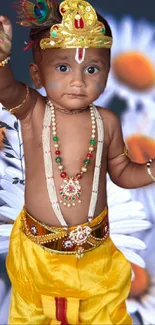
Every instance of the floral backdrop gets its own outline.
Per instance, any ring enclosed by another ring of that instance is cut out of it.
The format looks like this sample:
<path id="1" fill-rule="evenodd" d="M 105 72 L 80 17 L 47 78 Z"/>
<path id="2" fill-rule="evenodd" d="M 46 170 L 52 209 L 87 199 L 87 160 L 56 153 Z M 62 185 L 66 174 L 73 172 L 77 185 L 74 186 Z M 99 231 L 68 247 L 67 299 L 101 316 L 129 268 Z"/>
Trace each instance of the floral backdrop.
<path id="1" fill-rule="evenodd" d="M 113 10 L 109 0 L 109 7 L 97 1 L 98 9 L 108 20 L 113 31 L 114 44 L 112 49 L 111 68 L 106 90 L 95 103 L 111 109 L 121 117 L 124 138 L 130 152 L 130 156 L 133 161 L 141 163 L 145 162 L 155 155 L 155 32 L 155 24 L 146 19 L 142 19 L 125 13 L 118 17 Z M 108 200 L 111 236 L 116 246 L 122 251 L 132 264 L 133 273 L 131 290 L 127 305 L 129 311 L 132 317 L 134 325 L 155 325 L 155 240 L 155 202 L 153 194 L 155 189 L 155 184 L 143 188 L 130 191 L 118 188 L 112 183 L 107 175 Z M 10 233 L 15 219 L 22 208 L 24 201 L 25 169 L 23 147 L 19 121 L 4 110 L 0 104 L 0 325 L 7 324 L 11 288 L 5 267 L 5 259 L 8 249 Z M 22 73 L 24 78 L 30 83 L 29 77 L 25 75 L 27 61 L 24 61 Z M 19 75 L 20 61 L 18 67 L 14 62 L 13 56 L 12 64 L 15 74 Z M 116 6 L 120 7 L 122 1 L 118 1 Z M 16 42 L 16 49 L 20 44 Z M 25 58 L 27 54 L 20 54 Z M 21 45 L 25 44 L 22 38 Z M 15 25 L 15 31 L 19 31 Z M 8 6 L 10 0 L 5 4 Z M 8 14 L 4 3 L 5 10 Z M 15 49 L 14 44 L 13 53 Z"/>
<path id="2" fill-rule="evenodd" d="M 110 16 L 107 17 L 112 29 L 114 40 L 114 45 L 112 50 L 111 69 L 106 90 L 95 103 L 110 108 L 118 114 L 119 114 L 121 119 L 124 138 L 130 153 L 130 157 L 134 162 L 143 163 L 147 162 L 150 158 L 155 156 L 155 63 L 155 25 L 142 20 L 134 20 L 129 16 L 125 16 L 119 21 Z M 155 203 L 154 196 L 155 184 L 143 188 L 132 190 L 131 193 L 132 199 L 140 201 L 143 205 L 148 220 L 152 223 L 151 230 L 146 230 L 138 233 L 138 238 L 142 238 L 148 249 L 143 251 L 139 254 L 144 258 L 146 264 L 145 269 L 145 273 L 139 269 L 134 271 L 137 276 L 133 282 L 135 290 L 131 289 L 133 305 L 140 324 L 155 324 L 155 275 L 154 260 L 155 248 L 154 244 L 155 220 Z M 137 324 L 137 319 L 132 322 Z M 121 108 L 119 111 L 119 104 Z"/>

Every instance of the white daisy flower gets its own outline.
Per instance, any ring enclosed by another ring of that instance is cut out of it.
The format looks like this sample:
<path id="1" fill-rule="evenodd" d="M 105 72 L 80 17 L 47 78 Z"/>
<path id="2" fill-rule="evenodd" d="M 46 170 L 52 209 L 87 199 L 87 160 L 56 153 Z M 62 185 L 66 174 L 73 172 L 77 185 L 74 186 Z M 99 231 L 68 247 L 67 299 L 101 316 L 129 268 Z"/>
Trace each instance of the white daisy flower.
<path id="1" fill-rule="evenodd" d="M 154 82 L 155 64 L 155 27 L 143 21 L 135 22 L 130 17 L 125 17 L 121 22 L 117 22 L 111 17 L 106 17 L 112 30 L 113 36 L 113 45 L 111 53 L 111 69 L 106 88 L 104 92 L 95 103 L 101 106 L 106 106 L 115 95 L 125 100 L 127 104 L 128 109 L 133 110 L 141 108 L 149 112 L 150 115 L 155 117 L 154 102 L 155 104 L 155 86 Z"/>
<path id="2" fill-rule="evenodd" d="M 151 223 L 146 219 L 146 215 L 143 209 L 143 205 L 140 202 L 132 200 L 131 191 L 123 189 L 117 186 L 108 178 L 107 181 L 107 192 L 109 212 L 110 232 L 111 237 L 114 243 L 117 247 L 126 257 L 129 261 L 142 267 L 145 267 L 145 263 L 143 259 L 135 251 L 135 249 L 140 250 L 146 249 L 146 247 L 143 241 L 135 237 L 133 237 L 133 233 L 136 233 L 140 231 L 145 230 L 151 227 Z"/>
<path id="3" fill-rule="evenodd" d="M 25 165 L 24 167 L 23 152 L 22 139 L 21 132 L 21 128 L 20 123 L 15 116 L 12 115 L 7 111 L 3 109 L 2 110 L 2 106 L 0 106 L 0 127 L 4 127 L 6 130 L 7 139 L 4 139 L 4 145 L 5 149 L 2 150 L 0 158 L 5 164 L 6 165 L 8 164 L 13 166 L 19 169 L 23 169 L 24 171 Z"/>

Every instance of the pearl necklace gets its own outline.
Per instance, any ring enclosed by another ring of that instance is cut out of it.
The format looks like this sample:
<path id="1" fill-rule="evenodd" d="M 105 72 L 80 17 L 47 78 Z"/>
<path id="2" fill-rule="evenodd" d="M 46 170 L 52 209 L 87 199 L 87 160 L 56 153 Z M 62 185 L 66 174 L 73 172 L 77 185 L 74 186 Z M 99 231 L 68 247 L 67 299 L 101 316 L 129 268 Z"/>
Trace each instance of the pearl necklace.
<path id="1" fill-rule="evenodd" d="M 90 163 L 90 158 L 92 157 L 92 153 L 94 150 L 95 141 L 96 127 L 95 115 L 92 107 L 90 107 L 90 112 L 92 124 L 92 133 L 88 152 L 86 158 L 82 167 L 81 166 L 81 171 L 74 176 L 70 176 L 64 171 L 64 167 L 62 164 L 62 158 L 60 157 L 61 153 L 59 149 L 59 139 L 57 135 L 56 120 L 55 113 L 55 109 L 53 104 L 49 99 L 48 104 L 51 108 L 52 122 L 52 129 L 54 145 L 56 150 L 55 152 L 56 158 L 55 160 L 57 164 L 60 171 L 60 176 L 63 180 L 63 182 L 60 188 L 59 193 L 61 198 L 60 203 L 70 208 L 75 206 L 77 202 L 81 204 L 81 201 L 82 189 L 79 181 L 87 171 L 88 170 L 88 166 Z"/>
<path id="2" fill-rule="evenodd" d="M 53 105 L 49 100 L 46 105 L 44 118 L 43 129 L 42 139 L 44 156 L 45 170 L 46 179 L 47 183 L 47 187 L 51 204 L 56 215 L 59 221 L 62 226 L 67 226 L 62 214 L 58 200 L 55 186 L 54 181 L 52 163 L 50 145 L 50 131 L 51 121 L 54 123 L 53 126 L 54 127 L 53 132 L 53 138 L 56 137 L 55 142 L 59 141 L 56 136 L 56 123 L 54 114 L 54 110 L 52 109 Z M 91 221 L 93 218 L 97 200 L 98 187 L 99 183 L 99 178 L 101 166 L 102 153 L 103 149 L 103 124 L 100 116 L 95 106 L 90 104 L 90 108 L 92 120 L 92 126 L 95 125 L 94 117 L 95 115 L 97 125 L 98 133 L 98 139 L 96 159 L 95 166 L 93 182 L 91 199 L 90 204 L 88 215 L 88 221 Z M 95 128 L 92 128 L 92 134 L 93 138 L 90 140 L 94 141 L 95 135 Z M 94 150 L 93 146 L 96 142 L 92 142 L 90 147 Z M 81 187 L 78 183 L 76 187 Z M 87 167 L 83 166 L 81 169 Z M 80 172 L 87 172 L 83 170 Z M 59 166 L 63 166 L 60 163 Z M 54 143 L 57 145 L 58 146 L 58 143 Z M 54 147 L 57 149 L 59 147 Z M 61 169 L 63 167 L 60 167 L 60 171 Z M 78 179 L 75 180 L 78 181 Z"/>

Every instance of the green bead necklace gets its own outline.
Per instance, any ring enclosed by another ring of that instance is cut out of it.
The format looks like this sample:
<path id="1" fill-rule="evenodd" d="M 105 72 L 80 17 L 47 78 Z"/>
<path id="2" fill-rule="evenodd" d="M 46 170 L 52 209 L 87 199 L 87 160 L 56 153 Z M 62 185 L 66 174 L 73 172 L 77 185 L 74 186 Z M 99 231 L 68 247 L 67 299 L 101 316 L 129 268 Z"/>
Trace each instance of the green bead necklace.
<path id="1" fill-rule="evenodd" d="M 49 100 L 48 103 L 49 104 L 51 108 L 52 122 L 52 126 L 53 140 L 55 149 L 55 153 L 56 157 L 55 160 L 57 164 L 58 168 L 60 172 L 60 176 L 63 180 L 63 183 L 61 184 L 59 192 L 60 196 L 60 203 L 67 207 L 74 207 L 76 204 L 76 202 L 81 203 L 81 201 L 82 189 L 79 181 L 84 175 L 88 170 L 88 165 L 91 163 L 92 153 L 94 151 L 96 142 L 95 138 L 96 136 L 96 120 L 93 108 L 92 106 L 88 107 L 90 108 L 90 112 L 92 125 L 92 133 L 90 141 L 89 146 L 88 152 L 81 168 L 81 171 L 74 176 L 69 176 L 64 170 L 64 166 L 62 163 L 61 153 L 59 149 L 59 139 L 57 135 L 56 121 L 55 110 L 53 103 Z"/>

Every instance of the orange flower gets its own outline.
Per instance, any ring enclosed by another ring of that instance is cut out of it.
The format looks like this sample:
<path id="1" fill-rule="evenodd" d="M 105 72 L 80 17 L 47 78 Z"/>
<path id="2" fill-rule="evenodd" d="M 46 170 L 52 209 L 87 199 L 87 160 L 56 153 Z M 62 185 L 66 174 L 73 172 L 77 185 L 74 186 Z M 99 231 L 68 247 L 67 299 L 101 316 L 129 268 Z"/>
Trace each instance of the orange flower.
<path id="1" fill-rule="evenodd" d="M 148 290 L 150 283 L 150 279 L 146 269 L 144 269 L 134 264 L 132 264 L 132 268 L 134 272 L 135 276 L 135 279 L 132 281 L 130 293 L 130 297 L 135 297 L 137 298 L 145 294 Z"/>
<path id="2" fill-rule="evenodd" d="M 144 163 L 148 161 L 150 159 L 155 156 L 155 141 L 151 138 L 143 135 L 137 134 L 136 134 L 126 138 L 126 143 L 129 150 L 129 155 L 131 160 L 137 163 Z"/>
<path id="3" fill-rule="evenodd" d="M 118 55 L 113 59 L 112 66 L 114 72 L 117 78 L 123 83 L 136 90 L 144 91 L 153 87 L 154 86 L 155 78 L 155 72 L 153 64 L 150 61 L 146 56 L 141 53 L 137 52 L 126 52 Z"/>

